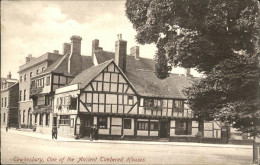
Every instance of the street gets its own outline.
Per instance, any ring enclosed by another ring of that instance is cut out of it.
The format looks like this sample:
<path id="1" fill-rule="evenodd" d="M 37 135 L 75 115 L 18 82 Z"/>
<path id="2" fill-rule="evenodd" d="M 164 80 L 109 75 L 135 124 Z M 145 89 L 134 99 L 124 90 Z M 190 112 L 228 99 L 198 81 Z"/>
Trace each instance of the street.
<path id="1" fill-rule="evenodd" d="M 94 142 L 93 143 L 87 142 L 67 142 L 55 140 L 48 140 L 35 138 L 7 132 L 1 131 L 1 164 L 217 164 L 221 165 L 226 164 L 251 164 L 252 158 L 252 148 L 216 147 L 195 146 L 163 145 L 157 144 L 151 145 L 143 143 L 141 144 L 121 144 L 111 143 L 113 144 Z"/>

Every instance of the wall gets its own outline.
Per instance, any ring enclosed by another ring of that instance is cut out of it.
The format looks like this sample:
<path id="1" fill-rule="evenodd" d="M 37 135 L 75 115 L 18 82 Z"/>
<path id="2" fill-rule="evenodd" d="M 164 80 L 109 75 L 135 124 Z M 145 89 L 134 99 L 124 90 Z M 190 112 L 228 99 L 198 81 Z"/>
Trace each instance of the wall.
<path id="1" fill-rule="evenodd" d="M 19 72 L 19 95 L 21 90 L 22 92 L 22 98 L 21 102 L 19 99 L 19 110 L 21 115 L 21 119 L 24 119 L 23 118 L 23 112 L 25 109 L 25 122 L 22 122 L 22 120 L 20 120 L 20 122 L 23 127 L 27 127 L 28 125 L 28 111 L 29 109 L 33 110 L 33 104 L 32 99 L 29 98 L 30 94 L 30 86 L 31 82 L 30 77 L 30 72 L 32 72 L 34 77 L 36 74 L 38 68 L 41 72 L 43 67 L 46 69 L 48 65 L 48 62 L 44 62 L 40 64 L 26 70 L 24 70 L 21 72 Z M 24 90 L 26 90 L 26 100 L 24 100 Z M 26 81 L 24 81 L 24 76 L 26 73 L 27 77 Z M 20 81 L 20 76 L 22 76 L 22 81 Z M 19 97 L 20 99 L 20 96 Z"/>

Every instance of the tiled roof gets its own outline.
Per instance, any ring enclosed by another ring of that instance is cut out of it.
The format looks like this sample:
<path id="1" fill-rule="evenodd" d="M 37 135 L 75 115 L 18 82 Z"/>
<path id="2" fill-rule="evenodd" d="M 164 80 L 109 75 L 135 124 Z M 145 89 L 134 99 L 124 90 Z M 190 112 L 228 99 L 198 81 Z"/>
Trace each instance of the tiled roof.
<path id="1" fill-rule="evenodd" d="M 68 85 L 76 84 L 78 83 L 80 84 L 80 88 L 83 88 L 90 83 L 90 81 L 94 79 L 102 70 L 112 62 L 112 60 L 109 60 L 105 62 L 96 66 L 93 66 L 89 68 L 84 70 L 75 77 Z"/>
<path id="2" fill-rule="evenodd" d="M 182 91 L 185 87 L 189 87 L 194 79 L 188 77 L 172 74 L 167 78 L 162 80 L 156 77 L 155 73 L 153 71 L 128 69 L 125 73 L 124 73 L 126 77 L 133 86 L 135 90 L 138 94 L 142 96 L 153 97 L 174 98 L 179 99 L 186 99 Z M 88 85 L 104 68 L 112 62 L 112 60 L 109 60 L 105 62 L 96 66 L 93 66 L 83 71 L 79 74 L 71 81 L 69 85 L 79 83 L 81 89 Z"/>
<path id="3" fill-rule="evenodd" d="M 152 97 L 176 98 L 181 99 L 186 99 L 186 98 L 182 91 L 185 88 L 191 86 L 193 80 L 191 78 L 183 76 L 179 76 L 174 74 L 170 74 L 170 76 L 165 79 L 158 79 L 153 71 L 135 70 L 128 70 L 124 73 L 128 79 L 134 87 L 136 89 L 137 93 L 143 96 Z"/>
<path id="4" fill-rule="evenodd" d="M 155 64 L 155 63 L 153 59 L 142 58 L 140 57 L 137 61 L 134 56 L 127 55 L 126 64 L 126 69 L 135 69 L 152 70 L 153 72 Z M 95 54 L 96 58 L 98 63 L 102 63 L 108 60 L 115 59 L 115 53 L 106 51 L 96 51 Z"/>

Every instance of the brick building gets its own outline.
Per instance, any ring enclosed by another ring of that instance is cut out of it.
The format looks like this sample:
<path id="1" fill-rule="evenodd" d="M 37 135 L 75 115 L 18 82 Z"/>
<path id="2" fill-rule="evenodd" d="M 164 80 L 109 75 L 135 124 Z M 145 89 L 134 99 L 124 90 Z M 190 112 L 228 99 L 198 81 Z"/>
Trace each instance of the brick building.
<path id="1" fill-rule="evenodd" d="M 19 123 L 21 128 L 32 128 L 34 124 L 35 120 L 35 118 L 33 114 L 33 103 L 31 98 L 30 97 L 31 78 L 41 73 L 42 72 L 53 63 L 62 57 L 62 56 L 59 52 L 55 50 L 53 53 L 47 53 L 38 57 L 39 58 L 32 57 L 32 55 L 28 55 L 25 60 L 25 64 L 21 65 L 18 72 L 19 74 L 19 105 L 20 121 Z"/>
<path id="2" fill-rule="evenodd" d="M 57 117 L 53 115 L 53 100 L 56 89 L 66 85 L 80 72 L 84 69 L 93 66 L 92 60 L 91 56 L 85 56 L 81 55 L 81 42 L 82 38 L 78 36 L 71 36 L 71 43 L 63 43 L 63 52 L 61 57 L 57 60 L 40 73 L 36 75 L 31 77 L 30 97 L 33 101 L 33 108 L 34 122 L 33 122 L 36 127 L 36 132 L 51 133 L 52 125 L 56 125 L 57 121 Z"/>
<path id="3" fill-rule="evenodd" d="M 11 78 L 11 74 L 9 71 L 9 75 L 8 73 L 7 78 L 1 78 L 1 126 L 4 127 L 8 126 L 13 127 L 17 127 L 18 125 L 18 106 L 19 88 L 18 81 L 17 79 L 13 79 Z"/>

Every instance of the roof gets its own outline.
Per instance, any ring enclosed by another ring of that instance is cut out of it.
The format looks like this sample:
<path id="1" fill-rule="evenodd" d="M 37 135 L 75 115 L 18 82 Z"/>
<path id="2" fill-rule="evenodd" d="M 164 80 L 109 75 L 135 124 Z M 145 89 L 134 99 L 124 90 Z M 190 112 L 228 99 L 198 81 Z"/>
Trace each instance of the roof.
<path id="1" fill-rule="evenodd" d="M 24 70 L 32 67 L 41 63 L 45 61 L 55 62 L 57 60 L 61 57 L 62 57 L 62 55 L 54 53 L 50 53 L 48 52 L 36 58 L 34 58 L 30 61 L 24 64 L 19 67 L 19 72 L 23 71 Z"/>
<path id="2" fill-rule="evenodd" d="M 134 56 L 128 55 L 127 54 L 126 65 L 126 69 L 135 69 L 150 70 L 154 70 L 155 63 L 153 59 L 144 58 L 140 57 L 137 61 Z M 95 54 L 98 64 L 101 63 L 102 63 L 108 60 L 115 59 L 115 53 L 113 52 L 111 52 L 99 50 L 100 51 L 96 51 Z"/>
<path id="3" fill-rule="evenodd" d="M 162 79 L 157 78 L 154 72 L 153 71 L 135 70 L 128 70 L 124 73 L 139 95 L 143 96 L 152 97 L 175 98 L 182 99 L 186 99 L 186 97 L 183 93 L 182 90 L 187 87 L 191 86 L 193 79 L 188 77 L 175 75 L 176 74 L 170 74 L 168 78 Z"/>
<path id="4" fill-rule="evenodd" d="M 105 62 L 96 66 L 93 66 L 89 68 L 84 70 L 75 77 L 68 85 L 77 84 L 77 83 L 81 84 L 79 86 L 81 89 L 85 87 L 87 85 L 107 66 L 113 61 L 111 60 L 109 60 Z"/>
<path id="5" fill-rule="evenodd" d="M 189 77 L 181 76 L 173 74 L 172 74 L 167 78 L 162 80 L 162 79 L 157 78 L 154 72 L 153 71 L 143 70 L 128 69 L 125 73 L 123 73 L 139 95 L 149 97 L 174 98 L 179 99 L 186 99 L 186 98 L 182 91 L 185 88 L 191 86 L 193 79 Z M 93 66 L 89 68 L 84 70 L 75 77 L 68 85 L 76 84 L 79 83 L 80 85 L 80 89 L 81 89 L 88 85 L 103 69 L 110 64 L 113 60 L 109 60 L 105 62 L 96 66 Z"/>
<path id="6" fill-rule="evenodd" d="M 72 75 L 68 73 L 68 60 L 70 53 L 67 54 L 63 56 L 58 60 L 51 65 L 47 68 L 41 73 L 38 75 L 37 76 L 49 73 L 58 73 L 63 74 L 67 76 L 74 76 L 76 75 Z M 90 67 L 94 65 L 93 62 L 92 57 L 90 56 L 83 56 L 82 54 L 82 70 L 83 70 Z"/>

